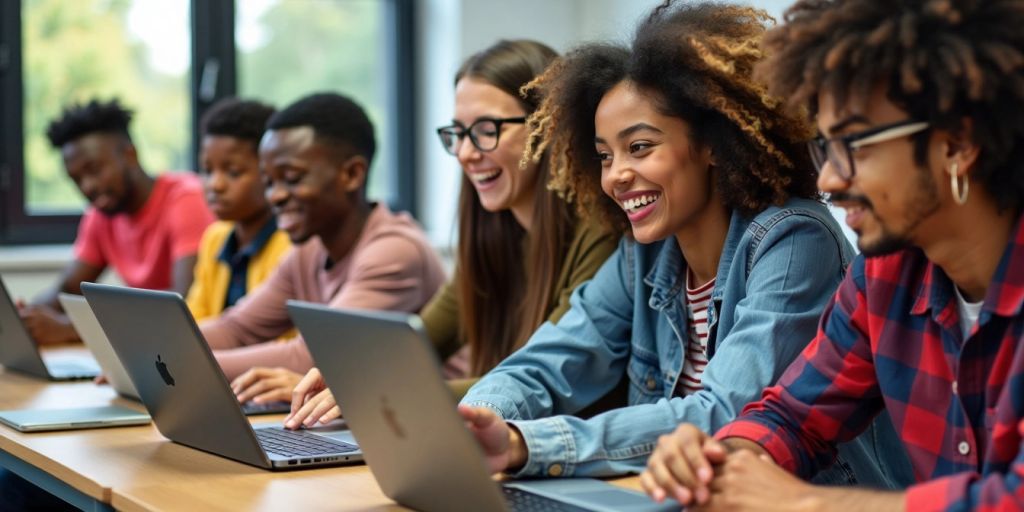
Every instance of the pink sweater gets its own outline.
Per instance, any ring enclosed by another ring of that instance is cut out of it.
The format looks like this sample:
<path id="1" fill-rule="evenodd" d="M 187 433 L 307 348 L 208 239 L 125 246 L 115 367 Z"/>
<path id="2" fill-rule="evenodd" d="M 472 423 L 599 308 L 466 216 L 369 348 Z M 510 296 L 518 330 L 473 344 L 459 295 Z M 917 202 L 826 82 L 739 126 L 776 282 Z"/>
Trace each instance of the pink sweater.
<path id="1" fill-rule="evenodd" d="M 382 203 L 372 210 L 358 241 L 346 257 L 328 267 L 328 253 L 319 239 L 315 237 L 292 251 L 268 280 L 220 317 L 202 324 L 201 329 L 228 379 L 233 379 L 254 366 L 284 367 L 303 374 L 315 365 L 300 335 L 282 342 L 274 340 L 293 327 L 285 306 L 286 300 L 293 299 L 325 304 L 338 308 L 346 308 L 416 312 L 431 298 L 446 278 L 441 264 L 418 225 L 406 214 L 393 214 Z"/>

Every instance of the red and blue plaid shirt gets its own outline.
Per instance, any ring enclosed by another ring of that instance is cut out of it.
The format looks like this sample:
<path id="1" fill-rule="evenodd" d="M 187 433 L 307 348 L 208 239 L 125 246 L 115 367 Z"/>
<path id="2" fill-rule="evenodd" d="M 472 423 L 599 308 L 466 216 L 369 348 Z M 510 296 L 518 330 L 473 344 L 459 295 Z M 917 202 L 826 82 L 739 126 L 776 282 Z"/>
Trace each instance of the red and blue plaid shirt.
<path id="1" fill-rule="evenodd" d="M 759 443 L 785 468 L 807 479 L 834 459 L 836 443 L 855 438 L 883 408 L 888 411 L 907 451 L 919 483 L 907 489 L 906 510 L 1024 509 L 1024 456 L 1021 449 L 1024 420 L 1024 223 L 1019 222 L 1013 240 L 1008 244 L 985 297 L 979 319 L 965 341 L 961 330 L 954 285 L 941 269 L 930 262 L 920 250 L 907 250 L 891 256 L 855 260 L 822 319 L 817 337 L 784 374 L 777 385 L 765 390 L 760 401 L 747 405 L 739 418 L 718 432 L 716 438 L 739 437 Z"/>

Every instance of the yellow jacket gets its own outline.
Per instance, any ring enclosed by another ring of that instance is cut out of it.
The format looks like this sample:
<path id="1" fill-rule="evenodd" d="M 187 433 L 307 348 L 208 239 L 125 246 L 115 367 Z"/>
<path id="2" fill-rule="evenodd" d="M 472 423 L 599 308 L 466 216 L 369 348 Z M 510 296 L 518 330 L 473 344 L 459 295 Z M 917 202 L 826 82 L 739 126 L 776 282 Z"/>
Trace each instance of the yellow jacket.
<path id="1" fill-rule="evenodd" d="M 197 322 L 205 319 L 219 316 L 223 310 L 227 295 L 230 278 L 230 267 L 219 259 L 220 252 L 234 229 L 234 222 L 218 221 L 210 225 L 204 232 L 197 255 L 193 281 L 187 296 L 187 303 Z M 251 292 L 272 274 L 283 257 L 288 253 L 292 246 L 286 234 L 281 231 L 276 231 L 257 254 L 248 263 L 246 282 L 246 292 Z"/>

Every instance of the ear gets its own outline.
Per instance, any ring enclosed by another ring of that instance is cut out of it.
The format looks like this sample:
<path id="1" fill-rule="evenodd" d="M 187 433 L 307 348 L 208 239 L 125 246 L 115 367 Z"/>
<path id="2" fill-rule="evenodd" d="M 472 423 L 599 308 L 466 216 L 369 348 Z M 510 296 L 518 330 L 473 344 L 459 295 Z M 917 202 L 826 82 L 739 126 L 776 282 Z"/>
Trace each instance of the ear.
<path id="1" fill-rule="evenodd" d="M 338 178 L 344 191 L 350 193 L 360 190 L 364 186 L 366 179 L 369 165 L 365 157 L 361 155 L 353 155 L 344 161 L 340 166 Z"/>
<path id="2" fill-rule="evenodd" d="M 958 176 L 964 176 L 971 171 L 976 164 L 980 153 L 980 146 L 972 139 L 973 129 L 973 121 L 969 118 L 963 118 L 960 129 L 956 132 L 949 132 L 946 151 L 947 171 L 952 167 L 953 162 L 957 163 Z"/>
<path id="3" fill-rule="evenodd" d="M 136 168 L 139 167 L 139 162 L 136 148 L 133 143 L 125 141 L 122 147 L 122 157 L 128 166 L 132 168 Z"/>

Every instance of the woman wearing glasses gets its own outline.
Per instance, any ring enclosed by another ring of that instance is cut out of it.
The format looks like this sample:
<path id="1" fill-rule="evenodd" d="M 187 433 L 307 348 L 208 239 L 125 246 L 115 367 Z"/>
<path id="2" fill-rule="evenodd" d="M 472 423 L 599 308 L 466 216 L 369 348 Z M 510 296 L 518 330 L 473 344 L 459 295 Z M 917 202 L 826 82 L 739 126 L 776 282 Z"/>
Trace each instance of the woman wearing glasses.
<path id="1" fill-rule="evenodd" d="M 628 236 L 590 282 L 575 291 L 571 308 L 557 324 L 544 324 L 520 351 L 511 355 L 470 389 L 459 408 L 488 455 L 493 470 L 521 476 L 586 476 L 639 472 L 660 438 L 685 421 L 711 432 L 731 420 L 777 378 L 815 333 L 817 321 L 852 256 L 852 249 L 817 195 L 815 171 L 805 146 L 812 133 L 808 123 L 789 113 L 750 76 L 768 15 L 753 8 L 715 4 L 678 3 L 658 8 L 639 28 L 631 47 L 603 44 L 584 46 L 568 54 L 534 83 L 545 99 L 528 124 L 538 143 L 531 149 L 551 154 L 555 185 L 577 199 L 583 210 Z M 818 477 L 824 482 L 888 485 L 890 468 L 877 462 L 866 436 L 842 448 L 843 461 Z M 624 375 L 629 379 L 629 405 L 585 420 L 570 416 L 607 392 Z"/>
<path id="2" fill-rule="evenodd" d="M 569 307 L 569 298 L 574 288 L 591 277 L 614 250 L 618 239 L 596 223 L 579 222 L 572 206 L 546 187 L 549 179 L 548 156 L 541 152 L 527 162 L 524 158 L 527 135 L 525 120 L 536 109 L 539 99 L 534 95 L 520 96 L 520 89 L 541 73 L 558 56 L 551 48 L 530 40 L 502 41 L 470 57 L 455 76 L 455 105 L 452 125 L 437 129 L 443 147 L 459 160 L 463 173 L 458 213 L 459 231 L 455 276 L 422 311 L 424 326 L 442 358 L 448 358 L 444 371 L 460 397 L 474 380 L 524 344 L 529 337 L 544 321 L 557 321 Z M 293 428 L 339 417 L 340 412 L 315 368 L 295 388 L 297 396 L 286 425 Z"/>

